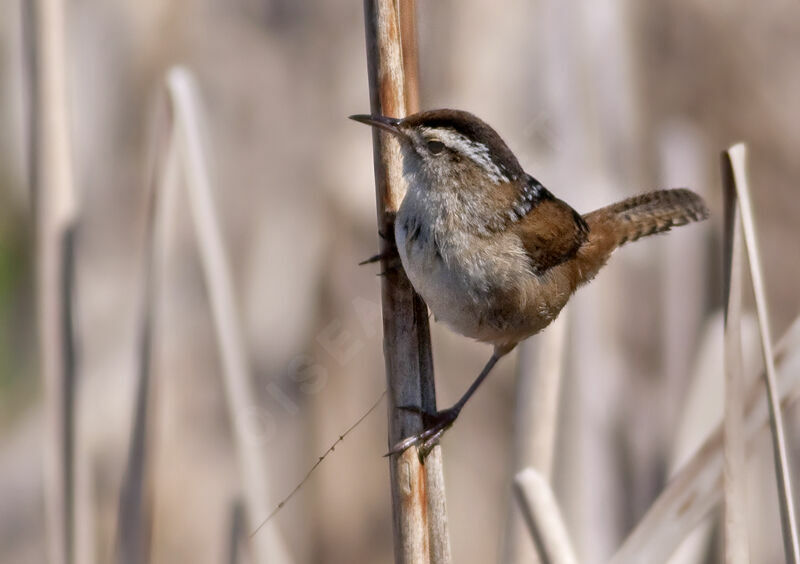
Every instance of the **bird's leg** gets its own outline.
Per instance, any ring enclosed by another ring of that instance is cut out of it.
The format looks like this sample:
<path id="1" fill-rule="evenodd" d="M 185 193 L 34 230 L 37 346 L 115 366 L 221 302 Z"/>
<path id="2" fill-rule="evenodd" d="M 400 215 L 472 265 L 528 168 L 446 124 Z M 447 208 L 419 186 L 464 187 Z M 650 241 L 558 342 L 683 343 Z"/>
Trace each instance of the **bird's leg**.
<path id="1" fill-rule="evenodd" d="M 503 354 L 495 351 L 479 375 L 458 401 L 450 408 L 432 413 L 427 412 L 418 406 L 398 406 L 399 409 L 415 412 L 423 416 L 424 428 L 421 432 L 406 438 L 397 443 L 386 456 L 397 454 L 416 444 L 420 445 L 420 455 L 423 459 L 437 443 L 446 430 L 454 423 L 463 407 L 485 379 Z"/>

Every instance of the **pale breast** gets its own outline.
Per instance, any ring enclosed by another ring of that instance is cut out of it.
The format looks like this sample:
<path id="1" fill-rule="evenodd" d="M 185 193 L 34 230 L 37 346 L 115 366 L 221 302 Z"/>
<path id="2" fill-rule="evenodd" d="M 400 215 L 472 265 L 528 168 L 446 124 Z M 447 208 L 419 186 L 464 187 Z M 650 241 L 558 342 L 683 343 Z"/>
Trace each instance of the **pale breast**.
<path id="1" fill-rule="evenodd" d="M 395 235 L 399 254 L 406 273 L 415 289 L 423 298 L 438 320 L 450 323 L 456 310 L 463 309 L 459 292 L 452 291 L 460 285 L 452 270 L 445 264 L 431 229 L 424 229 L 415 217 L 405 217 L 399 214 L 395 226 Z M 457 331 L 462 331 L 460 327 L 454 326 Z"/>
<path id="2" fill-rule="evenodd" d="M 395 232 L 398 251 L 407 274 L 413 286 L 426 302 L 438 322 L 443 322 L 462 335 L 491 343 L 502 341 L 510 331 L 515 335 L 540 324 L 525 312 L 530 311 L 529 294 L 534 291 L 532 274 L 525 274 L 524 268 L 514 262 L 525 259 L 521 251 L 519 257 L 499 252 L 494 245 L 487 245 L 487 241 L 473 241 L 469 234 L 451 232 L 437 236 L 432 228 L 425 228 L 425 221 L 401 209 L 395 224 Z"/>
<path id="3" fill-rule="evenodd" d="M 435 194 L 417 187 L 407 193 L 395 220 L 395 234 L 399 255 L 411 283 L 426 302 L 437 320 L 446 324 L 460 334 L 499 346 L 513 344 L 543 329 L 555 318 L 573 291 L 562 264 L 542 273 L 534 273 L 527 254 L 518 236 L 512 233 L 476 234 L 456 221 L 447 222 Z"/>

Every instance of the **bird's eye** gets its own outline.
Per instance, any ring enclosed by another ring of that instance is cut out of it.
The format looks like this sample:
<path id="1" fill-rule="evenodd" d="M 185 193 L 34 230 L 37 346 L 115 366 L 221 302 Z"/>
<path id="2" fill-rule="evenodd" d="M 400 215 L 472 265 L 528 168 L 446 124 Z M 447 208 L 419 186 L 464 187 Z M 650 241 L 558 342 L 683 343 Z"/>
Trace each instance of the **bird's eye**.
<path id="1" fill-rule="evenodd" d="M 427 148 L 432 154 L 436 154 L 440 153 L 444 150 L 445 146 L 441 141 L 435 140 L 431 140 L 427 142 Z"/>

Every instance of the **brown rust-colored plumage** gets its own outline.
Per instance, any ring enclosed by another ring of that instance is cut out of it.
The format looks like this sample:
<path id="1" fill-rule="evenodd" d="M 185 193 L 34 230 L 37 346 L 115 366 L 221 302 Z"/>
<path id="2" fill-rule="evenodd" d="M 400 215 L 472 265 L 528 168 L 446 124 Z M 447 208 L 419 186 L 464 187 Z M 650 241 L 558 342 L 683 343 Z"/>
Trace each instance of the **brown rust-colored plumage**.
<path id="1" fill-rule="evenodd" d="M 578 286 L 590 280 L 607 261 L 611 254 L 617 247 L 646 236 L 665 232 L 674 227 L 708 218 L 708 209 L 700 197 L 688 189 L 673 189 L 650 192 L 632 197 L 594 211 L 582 216 L 589 228 L 588 241 L 581 248 L 576 255 L 575 274 Z"/>
<path id="2" fill-rule="evenodd" d="M 583 218 L 565 202 L 557 198 L 532 176 L 526 175 L 525 181 L 505 182 L 494 187 L 487 196 L 487 200 L 491 200 L 490 208 L 500 211 L 494 221 L 489 222 L 492 232 L 503 234 L 512 233 L 516 235 L 528 257 L 530 269 L 536 274 L 540 274 L 551 268 L 563 263 L 574 257 L 581 246 L 587 241 L 589 229 Z"/>
<path id="3" fill-rule="evenodd" d="M 530 258 L 531 265 L 535 273 L 543 272 L 575 257 L 581 246 L 587 241 L 589 230 L 586 223 L 582 219 L 567 203 L 555 198 L 543 200 L 518 222 L 510 227 L 520 237 L 523 247 Z"/>

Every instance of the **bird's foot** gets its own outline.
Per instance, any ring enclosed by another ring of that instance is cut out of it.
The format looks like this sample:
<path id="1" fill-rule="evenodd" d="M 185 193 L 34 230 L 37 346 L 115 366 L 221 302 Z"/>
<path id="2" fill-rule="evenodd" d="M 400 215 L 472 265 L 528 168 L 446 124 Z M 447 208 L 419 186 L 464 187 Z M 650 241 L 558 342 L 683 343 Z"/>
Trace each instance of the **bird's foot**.
<path id="1" fill-rule="evenodd" d="M 423 415 L 424 428 L 421 432 L 406 438 L 396 443 L 393 447 L 385 456 L 389 456 L 401 453 L 412 446 L 419 445 L 419 456 L 422 461 L 438 443 L 444 432 L 452 426 L 460 412 L 460 407 L 454 407 L 433 413 L 424 410 L 417 406 L 399 406 L 397 408 Z"/>

